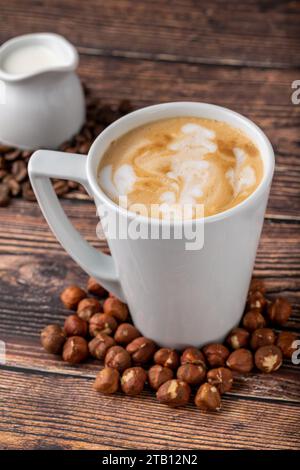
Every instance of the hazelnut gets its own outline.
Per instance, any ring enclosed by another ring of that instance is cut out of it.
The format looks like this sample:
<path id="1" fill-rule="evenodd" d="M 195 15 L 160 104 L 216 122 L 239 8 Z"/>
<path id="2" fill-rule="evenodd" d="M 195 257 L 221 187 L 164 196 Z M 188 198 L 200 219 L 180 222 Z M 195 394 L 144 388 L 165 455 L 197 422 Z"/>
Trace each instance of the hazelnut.
<path id="1" fill-rule="evenodd" d="M 91 317 L 96 313 L 101 312 L 101 307 L 100 303 L 97 299 L 93 298 L 85 298 L 79 302 L 77 309 L 77 315 L 82 319 L 86 321 L 90 321 Z"/>
<path id="2" fill-rule="evenodd" d="M 250 335 L 248 331 L 242 328 L 234 328 L 229 334 L 226 339 L 227 344 L 233 349 L 237 349 L 246 347 L 248 344 Z"/>
<path id="3" fill-rule="evenodd" d="M 154 355 L 154 362 L 165 367 L 168 367 L 172 369 L 177 369 L 179 364 L 179 357 L 176 351 L 168 348 L 160 348 Z"/>
<path id="4" fill-rule="evenodd" d="M 62 357 L 64 361 L 74 364 L 82 362 L 87 358 L 89 354 L 88 345 L 86 340 L 80 336 L 74 336 L 68 338 L 64 345 Z"/>
<path id="5" fill-rule="evenodd" d="M 89 325 L 89 331 L 91 336 L 96 336 L 100 333 L 104 333 L 108 335 L 110 335 L 115 331 L 117 327 L 117 323 L 115 319 L 111 316 L 103 313 L 96 313 L 91 317 Z"/>
<path id="6" fill-rule="evenodd" d="M 109 297 L 104 301 L 103 306 L 103 312 L 114 317 L 121 322 L 125 322 L 128 316 L 128 309 L 126 304 L 122 302 L 118 299 L 114 297 Z"/>
<path id="7" fill-rule="evenodd" d="M 72 286 L 67 287 L 61 294 L 60 298 L 66 308 L 71 309 L 76 309 L 80 301 L 86 297 L 86 294 L 84 290 L 75 285 L 70 285 Z"/>
<path id="8" fill-rule="evenodd" d="M 211 367 L 215 367 L 224 366 L 227 359 L 230 353 L 229 351 L 224 345 L 216 343 L 213 343 L 208 345 L 203 348 L 203 352 L 207 360 L 207 361 Z"/>
<path id="9" fill-rule="evenodd" d="M 105 359 L 105 366 L 111 367 L 118 370 L 119 372 L 123 372 L 123 371 L 131 366 L 131 359 L 129 354 L 123 347 L 119 346 L 111 346 L 113 347 L 109 348 L 106 354 Z"/>
<path id="10" fill-rule="evenodd" d="M 204 382 L 206 375 L 206 367 L 202 365 L 187 364 L 183 364 L 178 368 L 177 373 L 177 378 L 191 385 L 200 384 Z"/>
<path id="11" fill-rule="evenodd" d="M 282 353 L 278 346 L 272 345 L 264 346 L 257 349 L 255 353 L 255 364 L 257 368 L 263 372 L 268 373 L 275 371 L 282 365 Z"/>
<path id="12" fill-rule="evenodd" d="M 148 378 L 149 384 L 154 390 L 158 390 L 159 387 L 164 383 L 172 379 L 174 374 L 172 370 L 166 367 L 164 367 L 160 365 L 154 365 L 149 369 L 148 374 Z"/>
<path id="13" fill-rule="evenodd" d="M 251 337 L 250 344 L 251 348 L 254 350 L 258 349 L 260 347 L 268 345 L 274 344 L 276 339 L 276 336 L 273 330 L 269 328 L 259 328 L 253 332 Z"/>
<path id="14" fill-rule="evenodd" d="M 291 314 L 292 310 L 290 303 L 285 299 L 280 297 L 273 302 L 268 306 L 268 316 L 269 318 L 274 324 L 282 326 L 287 322 Z"/>
<path id="15" fill-rule="evenodd" d="M 231 353 L 226 362 L 226 365 L 231 369 L 237 372 L 243 373 L 247 373 L 251 371 L 252 370 L 254 365 L 253 362 L 253 358 L 252 354 L 249 350 L 242 348 Z"/>
<path id="16" fill-rule="evenodd" d="M 91 340 L 88 345 L 91 356 L 99 360 L 105 359 L 104 358 L 108 349 L 116 344 L 113 338 L 103 333 L 99 333 L 96 337 Z"/>
<path id="17" fill-rule="evenodd" d="M 183 381 L 177 379 L 169 380 L 159 387 L 156 394 L 158 401 L 162 403 L 167 405 L 176 407 L 177 406 L 183 406 L 188 403 L 191 392 L 190 386 Z"/>
<path id="18" fill-rule="evenodd" d="M 148 362 L 152 359 L 156 349 L 155 343 L 151 340 L 147 338 L 143 337 L 138 337 L 131 342 L 127 345 L 126 349 L 131 356 L 134 363 L 137 364 L 144 364 Z"/>
<path id="19" fill-rule="evenodd" d="M 259 309 L 253 309 L 249 311 L 244 315 L 242 322 L 245 329 L 251 332 L 255 331 L 257 329 L 266 327 L 266 323 L 265 319 L 261 313 Z"/>
<path id="20" fill-rule="evenodd" d="M 264 294 L 266 290 L 264 283 L 260 280 L 256 279 L 252 279 L 251 282 L 249 289 L 249 294 L 251 294 L 257 291 L 262 292 L 260 293 Z"/>
<path id="21" fill-rule="evenodd" d="M 116 342 L 122 344 L 128 344 L 136 338 L 140 336 L 140 333 L 132 324 L 128 323 L 123 323 L 118 326 L 114 336 Z"/>
<path id="22" fill-rule="evenodd" d="M 101 392 L 105 394 L 112 394 L 116 392 L 117 392 L 119 385 L 119 380 L 120 376 L 118 371 L 115 369 L 108 367 L 106 367 L 100 371 L 97 375 L 94 384 L 93 388 L 98 392 Z"/>
<path id="23" fill-rule="evenodd" d="M 68 316 L 65 320 L 64 325 L 64 331 L 67 337 L 68 336 L 80 336 L 85 337 L 87 334 L 88 330 L 88 326 L 87 322 L 83 320 L 76 315 L 74 315 L 76 314 Z"/>
<path id="24" fill-rule="evenodd" d="M 134 367 L 124 370 L 121 380 L 121 387 L 124 393 L 132 396 L 137 395 L 143 391 L 144 387 L 147 377 L 145 370 L 141 367 Z"/>
<path id="25" fill-rule="evenodd" d="M 297 336 L 295 333 L 291 332 L 284 331 L 284 332 L 279 333 L 276 344 L 281 349 L 282 353 L 285 358 L 291 358 L 293 352 L 299 347 L 296 345 L 293 346 L 294 341 L 297 340 Z"/>
<path id="26" fill-rule="evenodd" d="M 105 297 L 109 294 L 108 293 L 105 288 L 100 285 L 95 278 L 90 277 L 88 280 L 87 284 L 87 288 L 88 292 L 101 298 Z"/>
<path id="27" fill-rule="evenodd" d="M 47 325 L 41 332 L 41 343 L 44 349 L 48 352 L 54 354 L 60 354 L 66 339 L 65 335 L 61 327 L 57 325 Z"/>
<path id="28" fill-rule="evenodd" d="M 180 360 L 182 365 L 185 364 L 203 365 L 205 368 L 206 366 L 205 358 L 202 352 L 198 349 L 194 347 L 189 347 L 184 350 L 184 351 L 181 356 Z"/>
<path id="29" fill-rule="evenodd" d="M 254 291 L 249 294 L 247 301 L 247 310 L 256 309 L 263 310 L 267 304 L 267 300 L 264 296 L 260 291 Z"/>
<path id="30" fill-rule="evenodd" d="M 221 397 L 217 387 L 209 383 L 204 383 L 199 388 L 195 397 L 195 403 L 197 407 L 203 410 L 208 411 L 216 411 L 220 410 L 221 406 Z"/>
<path id="31" fill-rule="evenodd" d="M 222 367 L 212 369 L 208 371 L 207 375 L 207 379 L 208 383 L 215 386 L 218 390 L 220 394 L 223 394 L 231 390 L 233 383 L 233 375 L 230 369 Z"/>

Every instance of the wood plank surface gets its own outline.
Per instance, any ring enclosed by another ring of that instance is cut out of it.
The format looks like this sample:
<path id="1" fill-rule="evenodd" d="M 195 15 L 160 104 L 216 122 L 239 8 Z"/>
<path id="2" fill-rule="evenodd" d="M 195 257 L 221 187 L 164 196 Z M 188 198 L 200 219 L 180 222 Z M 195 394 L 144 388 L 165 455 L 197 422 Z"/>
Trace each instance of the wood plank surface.
<path id="1" fill-rule="evenodd" d="M 216 64 L 287 68 L 300 66 L 300 45 L 299 40 L 300 6 L 298 1 L 274 0 L 260 0 L 235 1 L 217 0 L 207 2 L 194 0 L 160 0 L 144 1 L 116 0 L 112 1 L 98 0 L 89 0 L 85 2 L 78 0 L 54 0 L 41 2 L 29 0 L 1 0 L 1 15 L 0 42 L 12 36 L 14 32 L 25 33 L 45 31 L 52 31 L 65 35 L 85 54 L 92 54 L 166 61 Z"/>
<path id="2" fill-rule="evenodd" d="M 0 374 L 1 448 L 19 448 L 26 449 L 35 448 L 92 449 L 122 449 L 126 448 L 163 449 L 246 449 L 296 449 L 299 444 L 299 430 L 300 408 L 292 404 L 260 401 L 257 413 L 257 403 L 251 399 L 225 397 L 223 403 L 223 412 L 213 414 L 201 412 L 191 404 L 181 409 L 171 409 L 165 406 L 158 406 L 154 395 L 145 390 L 138 399 L 119 394 L 113 397 L 100 397 L 91 388 L 92 381 L 78 376 L 63 376 L 53 373 L 49 374 L 33 371 L 2 370 Z M 9 412 L 4 405 L 10 403 Z M 266 440 L 266 429 L 269 436 Z"/>

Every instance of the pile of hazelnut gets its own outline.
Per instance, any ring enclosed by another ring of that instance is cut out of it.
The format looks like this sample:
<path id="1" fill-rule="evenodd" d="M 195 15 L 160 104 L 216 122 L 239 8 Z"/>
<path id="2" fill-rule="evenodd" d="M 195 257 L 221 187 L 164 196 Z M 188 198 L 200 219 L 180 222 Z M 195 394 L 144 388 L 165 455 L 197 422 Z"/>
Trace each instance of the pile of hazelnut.
<path id="1" fill-rule="evenodd" d="M 72 364 L 82 363 L 90 356 L 104 362 L 104 367 L 98 374 L 94 383 L 94 389 L 98 392 L 111 395 L 121 389 L 125 394 L 133 396 L 142 392 L 146 383 L 155 391 L 159 402 L 172 406 L 181 406 L 188 403 L 193 388 L 197 388 L 194 400 L 197 407 L 203 410 L 219 410 L 221 406 L 221 395 L 231 390 L 235 373 L 248 373 L 255 367 L 262 372 L 269 373 L 278 370 L 284 358 L 291 358 L 296 337 L 295 333 L 284 331 L 278 334 L 269 326 L 283 326 L 290 317 L 291 307 L 288 301 L 283 298 L 278 298 L 272 302 L 266 299 L 264 284 L 254 280 L 251 284 L 245 311 L 240 327 L 234 328 L 227 337 L 224 344 L 209 344 L 200 349 L 189 347 L 180 353 L 168 348 L 159 348 L 152 340 L 142 336 L 131 322 L 127 306 L 114 296 L 106 291 L 95 279 L 89 278 L 86 291 L 75 285 L 67 287 L 61 294 L 61 299 L 65 307 L 76 312 L 66 318 L 63 329 L 58 325 L 49 325 L 41 331 L 41 342 L 46 351 L 55 354 L 62 354 L 62 360 Z"/>

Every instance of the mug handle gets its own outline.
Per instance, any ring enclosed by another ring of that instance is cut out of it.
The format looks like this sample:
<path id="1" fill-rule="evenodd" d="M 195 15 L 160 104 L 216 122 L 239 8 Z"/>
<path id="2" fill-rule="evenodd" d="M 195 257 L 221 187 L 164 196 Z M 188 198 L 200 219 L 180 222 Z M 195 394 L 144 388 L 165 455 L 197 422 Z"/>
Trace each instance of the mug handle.
<path id="1" fill-rule="evenodd" d="M 66 180 L 73 180 L 83 185 L 88 193 L 91 194 L 86 173 L 86 156 L 76 154 L 45 150 L 38 150 L 32 156 L 29 162 L 28 170 L 31 184 L 42 212 L 52 231 L 64 248 L 75 261 L 80 266 L 91 276 L 97 279 L 101 284 L 105 288 L 122 300 L 125 301 L 112 256 L 101 253 L 91 246 L 80 234 L 71 223 L 64 211 L 51 184 L 50 178 L 58 178 Z"/>

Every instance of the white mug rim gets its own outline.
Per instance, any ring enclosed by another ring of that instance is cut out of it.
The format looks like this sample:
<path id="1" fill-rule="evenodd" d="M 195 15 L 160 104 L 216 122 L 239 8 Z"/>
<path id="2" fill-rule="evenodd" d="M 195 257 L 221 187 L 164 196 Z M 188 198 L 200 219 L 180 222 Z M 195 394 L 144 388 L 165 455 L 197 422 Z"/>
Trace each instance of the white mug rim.
<path id="1" fill-rule="evenodd" d="M 174 118 L 181 116 L 191 116 L 188 111 L 188 108 L 201 111 L 211 110 L 218 114 L 218 112 L 233 117 L 235 121 L 240 123 L 245 128 L 251 129 L 260 139 L 266 150 L 266 154 L 261 155 L 264 166 L 264 173 L 261 181 L 255 190 L 248 197 L 238 204 L 226 210 L 213 215 L 198 219 L 174 220 L 171 225 L 185 225 L 201 223 L 212 223 L 232 216 L 242 211 L 247 207 L 255 202 L 269 188 L 273 175 L 275 163 L 274 151 L 270 142 L 265 134 L 254 122 L 242 115 L 225 107 L 203 102 L 184 102 L 178 101 L 153 105 L 141 108 L 126 115 L 120 118 L 106 128 L 94 141 L 88 153 L 87 160 L 87 176 L 90 187 L 92 191 L 102 203 L 108 206 L 113 210 L 129 218 L 134 218 L 137 222 L 161 225 L 170 225 L 170 220 L 154 218 L 143 216 L 119 206 L 106 195 L 97 182 L 97 171 L 100 160 L 110 144 L 114 139 L 110 138 L 110 134 L 126 122 L 135 118 L 148 116 L 150 120 L 142 121 L 141 125 L 161 119 L 156 113 L 165 110 L 174 110 Z M 187 108 L 186 113 L 182 114 L 175 111 L 181 108 Z M 128 129 L 120 134 L 118 138 L 130 131 Z M 94 168 L 95 162 L 98 159 L 95 172 Z M 131 129 L 137 128 L 136 124 Z M 154 114 L 155 118 L 151 119 Z"/>

